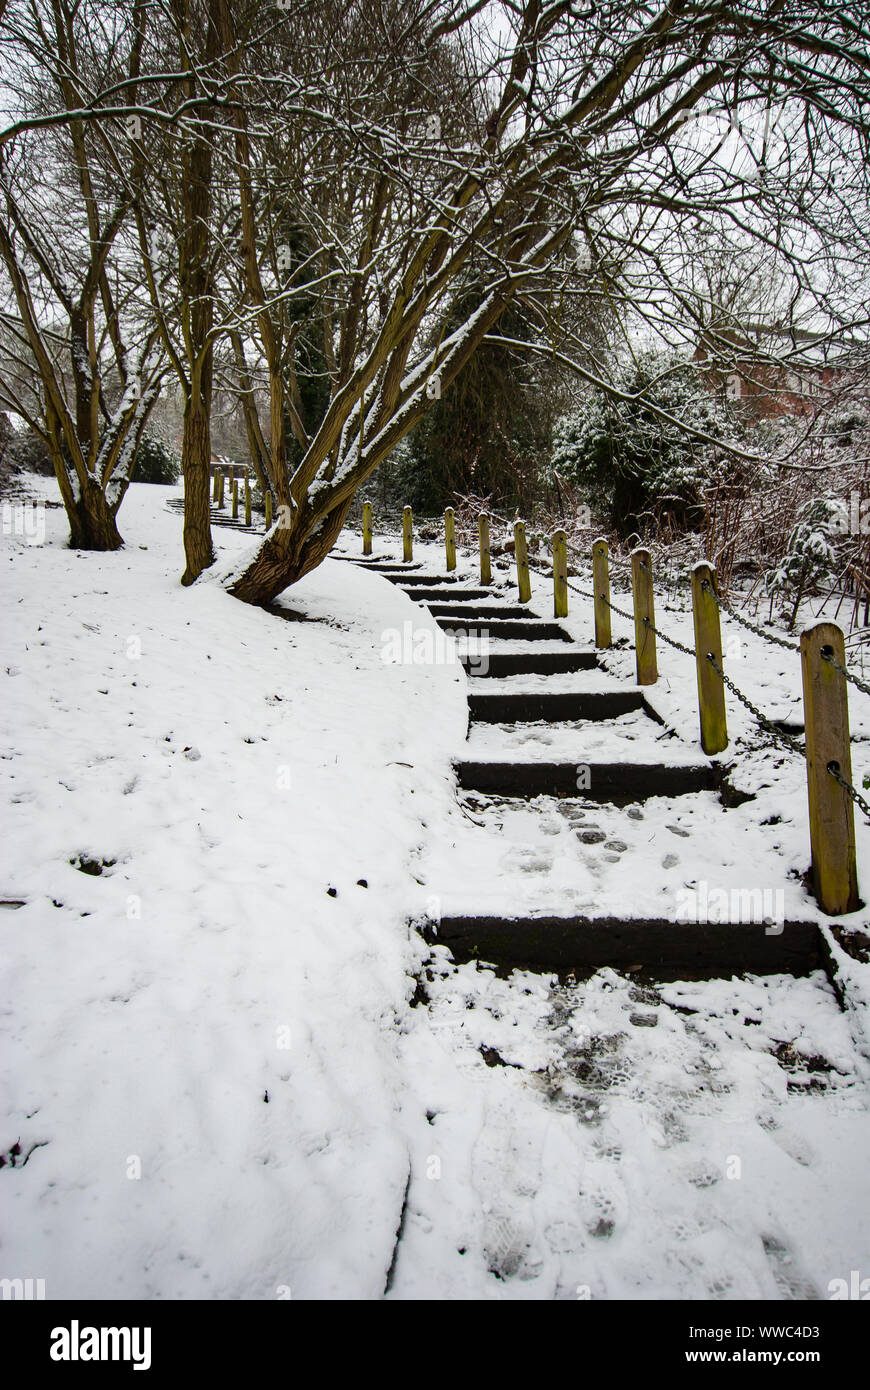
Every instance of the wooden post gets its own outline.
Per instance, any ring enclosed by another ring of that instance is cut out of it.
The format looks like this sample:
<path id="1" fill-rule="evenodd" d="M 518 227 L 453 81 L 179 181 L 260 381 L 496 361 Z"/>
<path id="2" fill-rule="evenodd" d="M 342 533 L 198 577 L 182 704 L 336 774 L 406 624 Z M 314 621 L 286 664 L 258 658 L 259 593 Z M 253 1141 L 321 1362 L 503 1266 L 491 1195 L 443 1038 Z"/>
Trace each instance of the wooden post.
<path id="1" fill-rule="evenodd" d="M 403 562 L 410 562 L 413 558 L 413 520 L 411 507 L 406 505 L 403 509 L 402 531 L 403 535 Z"/>
<path id="2" fill-rule="evenodd" d="M 719 609 L 712 592 L 716 587 L 715 569 L 705 562 L 700 562 L 692 568 L 692 591 L 701 745 L 706 754 L 713 754 L 723 751 L 728 743 L 724 681 L 708 660 L 711 654 L 718 667 L 723 668 L 723 661 Z"/>
<path id="3" fill-rule="evenodd" d="M 602 536 L 593 542 L 592 560 L 594 607 L 595 643 L 596 648 L 606 648 L 612 645 L 609 566 L 609 547 L 607 542 Z"/>
<path id="4" fill-rule="evenodd" d="M 273 506 L 271 490 L 267 487 L 265 495 L 265 528 L 267 532 L 271 529 L 272 523 L 272 514 Z"/>
<path id="5" fill-rule="evenodd" d="M 637 684 L 644 685 L 654 684 L 658 677 L 655 633 L 651 629 L 655 624 L 654 599 L 651 556 L 647 549 L 638 547 L 631 552 L 632 588 L 635 626 L 636 672 Z"/>
<path id="6" fill-rule="evenodd" d="M 567 537 L 565 531 L 560 529 L 553 534 L 552 541 L 554 596 L 554 616 L 558 618 L 568 616 L 567 554 Z"/>
<path id="7" fill-rule="evenodd" d="M 844 633 L 836 625 L 822 622 L 804 631 L 800 638 L 805 726 L 813 891 L 824 913 L 834 916 L 855 911 L 859 906 L 856 860 L 853 803 L 845 789 L 831 776 L 834 769 L 851 784 L 852 778 L 846 678 L 826 657 L 845 667 Z"/>
<path id="8" fill-rule="evenodd" d="M 215 504 L 218 500 L 219 486 L 220 469 L 215 469 L 213 477 L 213 495 L 212 499 Z"/>
<path id="9" fill-rule="evenodd" d="M 223 470 L 220 470 L 218 474 L 218 505 L 219 509 L 224 509 L 225 476 Z"/>
<path id="10" fill-rule="evenodd" d="M 445 511 L 444 516 L 445 534 L 446 568 L 448 572 L 456 569 L 455 517 L 453 507 L 448 507 Z"/>
<path id="11" fill-rule="evenodd" d="M 234 477 L 232 483 L 232 519 L 238 519 L 239 491 L 238 479 Z"/>
<path id="12" fill-rule="evenodd" d="M 244 488 L 244 498 L 245 526 L 251 527 L 251 495 L 250 480 L 246 473 Z"/>
<path id="13" fill-rule="evenodd" d="M 365 501 L 363 505 L 362 526 L 363 554 L 367 556 L 372 554 L 372 507 L 370 501 Z"/>
<path id="14" fill-rule="evenodd" d="M 514 526 L 515 553 L 519 599 L 520 604 L 530 602 L 531 594 L 531 588 L 527 546 L 524 523 L 518 520 Z"/>
<path id="15" fill-rule="evenodd" d="M 480 579 L 482 585 L 490 585 L 492 581 L 491 560 L 490 525 L 488 514 L 481 513 L 478 520 L 480 565 Z"/>

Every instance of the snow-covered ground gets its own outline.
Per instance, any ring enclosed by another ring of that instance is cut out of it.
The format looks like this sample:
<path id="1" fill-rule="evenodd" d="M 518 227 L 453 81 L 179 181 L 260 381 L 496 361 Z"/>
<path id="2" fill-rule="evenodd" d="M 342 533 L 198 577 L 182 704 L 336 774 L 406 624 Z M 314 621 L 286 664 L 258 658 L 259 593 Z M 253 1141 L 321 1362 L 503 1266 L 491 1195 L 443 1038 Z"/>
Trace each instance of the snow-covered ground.
<path id="1" fill-rule="evenodd" d="M 619 864 L 543 806 L 515 812 L 514 830 L 475 825 L 457 799 L 451 761 L 465 752 L 467 678 L 457 665 L 383 660 L 405 623 L 438 636 L 433 619 L 383 578 L 331 559 L 281 598 L 287 619 L 239 605 L 214 580 L 180 589 L 181 519 L 165 509 L 168 489 L 133 485 L 120 515 L 127 549 L 108 557 L 67 551 L 62 511 L 49 511 L 46 544 L 4 535 L 2 898 L 25 905 L 0 911 L 3 949 L 0 1278 L 45 1278 L 48 1298 L 827 1298 L 829 1281 L 870 1270 L 870 1225 L 862 1198 L 870 1128 L 863 966 L 843 959 L 851 1006 L 843 1013 L 825 976 L 651 986 L 605 969 L 583 983 L 454 963 L 406 925 L 493 884 L 492 874 L 553 892 L 553 862 L 578 901 L 622 892 L 626 912 L 662 883 L 662 858 L 687 851 L 649 801 Z M 778 867 L 803 913 L 814 912 L 794 872 L 807 866 L 803 769 L 779 751 L 738 758 L 737 779 L 758 797 L 733 811 L 716 861 L 751 876 L 753 862 Z M 799 673 L 786 652 L 756 661 L 748 648 L 737 681 L 777 715 L 799 701 Z M 691 751 L 696 717 L 691 662 L 662 652 L 655 705 Z M 632 652 L 615 650 L 599 687 L 632 679 Z M 750 716 L 728 707 L 737 753 L 753 741 Z M 576 599 L 567 626 L 588 642 L 589 614 Z M 690 639 L 686 613 L 659 613 L 665 629 Z M 251 538 L 216 528 L 227 559 Z M 864 883 L 870 883 L 867 830 L 857 819 Z M 866 739 L 870 718 L 853 700 L 853 731 Z M 535 606 L 549 616 L 546 582 L 535 576 Z M 544 731 L 529 730 L 524 756 L 535 756 Z M 725 821 L 721 807 L 702 831 L 714 838 Z M 584 672 L 546 688 L 583 689 Z M 530 865 L 548 843 L 550 870 Z M 657 735 L 624 716 L 641 741 Z M 440 549 L 420 551 L 440 571 Z"/>

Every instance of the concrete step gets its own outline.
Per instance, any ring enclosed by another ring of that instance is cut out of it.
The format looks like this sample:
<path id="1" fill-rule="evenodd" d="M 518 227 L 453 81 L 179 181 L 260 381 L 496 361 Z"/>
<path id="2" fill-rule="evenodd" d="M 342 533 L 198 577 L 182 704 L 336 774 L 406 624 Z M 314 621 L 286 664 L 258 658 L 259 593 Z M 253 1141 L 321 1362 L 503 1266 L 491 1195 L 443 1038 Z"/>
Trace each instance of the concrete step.
<path id="1" fill-rule="evenodd" d="M 454 765 L 460 787 L 491 794 L 529 798 L 544 795 L 567 795 L 577 797 L 579 788 L 586 800 L 628 804 L 654 797 L 667 797 L 718 789 L 722 780 L 721 768 L 711 763 L 661 763 L 585 762 L 579 758 L 573 761 L 511 761 L 458 759 Z"/>
<path id="2" fill-rule="evenodd" d="M 465 666 L 474 669 L 475 675 L 484 680 L 487 676 L 497 678 L 518 675 L 545 675 L 591 670 L 598 666 L 596 653 L 566 644 L 562 650 L 514 652 L 488 651 L 485 671 L 480 669 L 480 657 L 460 654 L 460 658 Z"/>
<path id="3" fill-rule="evenodd" d="M 629 919 L 613 917 L 554 916 L 502 917 L 469 915 L 441 917 L 436 926 L 423 931 L 432 942 L 448 947 L 456 959 L 487 962 L 501 967 L 588 974 L 608 965 L 659 980 L 728 978 L 737 973 L 806 975 L 822 964 L 822 944 L 818 926 L 812 921 L 788 921 L 776 932 L 767 933 L 761 924 L 746 922 L 677 922 L 664 919 Z"/>
<path id="4" fill-rule="evenodd" d="M 476 638 L 486 637 L 490 640 L 559 641 L 574 644 L 571 636 L 557 624 L 533 618 L 516 620 L 512 619 L 480 619 L 470 614 L 466 621 L 453 618 L 437 618 L 438 625 L 445 631 L 460 634 L 473 632 Z"/>
<path id="5" fill-rule="evenodd" d="M 570 720 L 602 720 L 614 718 L 629 712 L 646 708 L 642 690 L 629 688 L 624 690 L 566 693 L 524 692 L 491 694 L 469 694 L 468 701 L 472 719 L 490 723 L 508 723 L 544 721 L 554 722 Z"/>

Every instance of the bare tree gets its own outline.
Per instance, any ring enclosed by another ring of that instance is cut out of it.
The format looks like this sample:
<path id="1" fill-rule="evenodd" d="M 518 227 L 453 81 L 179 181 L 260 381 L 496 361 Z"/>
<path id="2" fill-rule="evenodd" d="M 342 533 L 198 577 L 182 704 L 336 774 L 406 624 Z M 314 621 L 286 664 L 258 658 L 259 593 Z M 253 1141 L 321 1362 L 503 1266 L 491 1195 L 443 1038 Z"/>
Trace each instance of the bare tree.
<path id="1" fill-rule="evenodd" d="M 74 115 L 92 85 L 134 78 L 140 61 L 145 5 L 136 4 L 131 21 L 106 25 L 107 13 L 56 0 L 45 13 L 32 6 L 28 23 L 17 29 L 4 54 L 18 53 L 16 95 L 30 111 L 65 112 L 66 121 L 29 130 L 0 151 L 0 256 L 8 277 L 8 296 L 0 311 L 4 332 L 4 369 L 0 387 L 0 404 L 20 416 L 47 444 L 69 521 L 73 546 L 111 551 L 123 543 L 115 519 L 129 481 L 139 440 L 160 387 L 155 326 L 144 321 L 121 236 L 133 202 L 130 179 L 112 169 L 120 128 L 84 122 Z"/>

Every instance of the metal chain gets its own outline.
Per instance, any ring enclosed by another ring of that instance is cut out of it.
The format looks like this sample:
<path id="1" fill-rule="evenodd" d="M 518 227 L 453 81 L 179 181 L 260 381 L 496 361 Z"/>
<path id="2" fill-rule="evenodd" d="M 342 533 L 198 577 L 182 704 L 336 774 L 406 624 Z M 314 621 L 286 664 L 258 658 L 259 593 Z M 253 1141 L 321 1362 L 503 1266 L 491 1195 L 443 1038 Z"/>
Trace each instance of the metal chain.
<path id="1" fill-rule="evenodd" d="M 696 658 L 697 654 L 695 649 L 687 646 L 669 636 L 656 627 L 648 618 L 642 618 L 643 625 L 651 631 L 664 642 L 687 655 Z"/>
<path id="2" fill-rule="evenodd" d="M 634 615 L 620 608 L 614 604 L 602 593 L 599 598 L 614 612 L 634 623 Z"/>
<path id="3" fill-rule="evenodd" d="M 648 618 L 642 618 L 643 625 L 666 643 L 685 654 L 694 658 L 696 654 L 695 650 L 670 637 L 657 628 Z M 634 623 L 635 619 L 633 614 L 626 611 L 614 604 L 602 594 L 601 599 L 612 611 Z"/>
<path id="4" fill-rule="evenodd" d="M 870 695 L 870 686 L 852 673 L 844 666 L 839 663 L 831 656 L 821 653 L 821 659 L 825 661 L 829 664 L 864 693 Z"/>
<path id="5" fill-rule="evenodd" d="M 709 581 L 704 580 L 701 587 L 712 596 L 718 608 L 755 634 L 789 651 L 800 652 L 800 645 L 769 633 L 736 611 L 721 599 Z"/>
<path id="6" fill-rule="evenodd" d="M 765 730 L 777 743 L 806 759 L 805 748 L 794 738 L 781 730 L 759 709 L 750 700 L 728 676 L 709 652 L 706 658 L 723 681 L 726 686 L 753 715 Z"/>
<path id="7" fill-rule="evenodd" d="M 586 598 L 595 599 L 595 595 L 592 591 L 586 590 L 571 582 L 568 578 L 566 581 L 568 588 Z M 551 577 L 551 572 L 547 569 L 543 569 L 529 562 L 529 567 L 532 571 L 545 577 Z"/>
<path id="8" fill-rule="evenodd" d="M 827 766 L 828 772 L 847 793 L 854 802 L 858 805 L 868 822 L 870 824 L 870 805 L 857 789 L 843 777 L 839 770 L 831 762 Z"/>
<path id="9" fill-rule="evenodd" d="M 595 596 L 593 592 L 581 588 L 575 584 L 571 583 L 570 578 L 566 582 L 569 589 L 587 598 L 595 599 Z"/>

